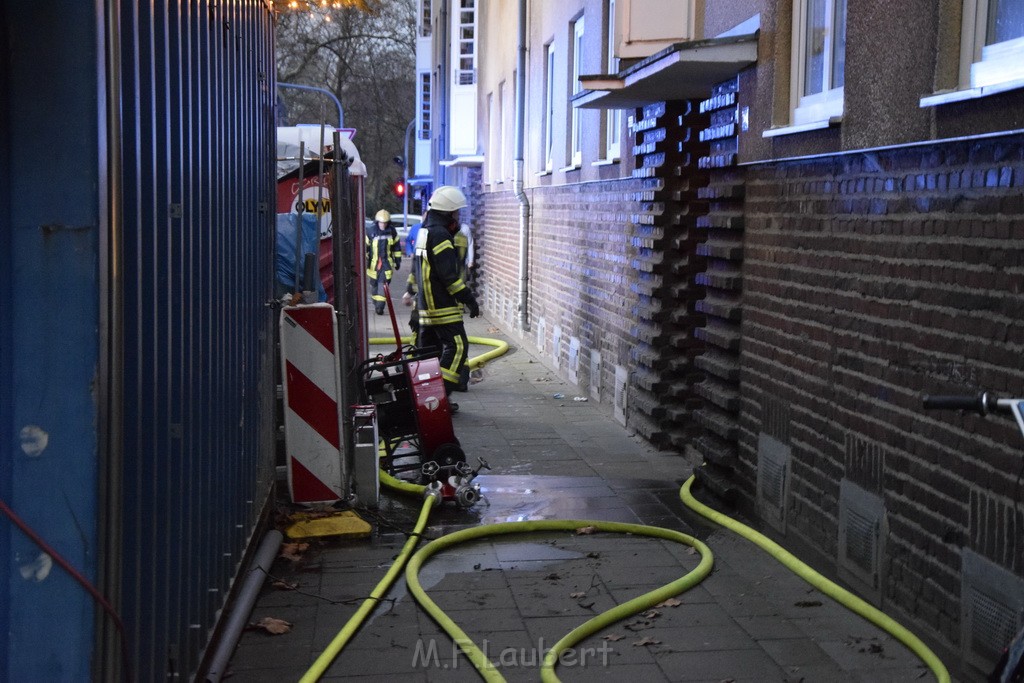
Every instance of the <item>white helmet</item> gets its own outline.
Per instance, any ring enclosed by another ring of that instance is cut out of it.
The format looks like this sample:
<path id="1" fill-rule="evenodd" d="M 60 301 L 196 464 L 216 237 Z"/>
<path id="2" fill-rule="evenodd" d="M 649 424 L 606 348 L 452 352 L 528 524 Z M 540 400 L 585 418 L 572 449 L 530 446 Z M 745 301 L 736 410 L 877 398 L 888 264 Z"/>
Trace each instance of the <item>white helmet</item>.
<path id="1" fill-rule="evenodd" d="M 438 188 L 431 196 L 428 203 L 428 210 L 434 210 L 444 212 L 453 212 L 467 206 L 467 200 L 463 192 L 456 187 L 446 185 Z"/>
<path id="2" fill-rule="evenodd" d="M 382 222 L 386 223 L 391 221 L 391 214 L 386 210 L 381 209 L 377 212 L 374 219 L 378 222 Z"/>

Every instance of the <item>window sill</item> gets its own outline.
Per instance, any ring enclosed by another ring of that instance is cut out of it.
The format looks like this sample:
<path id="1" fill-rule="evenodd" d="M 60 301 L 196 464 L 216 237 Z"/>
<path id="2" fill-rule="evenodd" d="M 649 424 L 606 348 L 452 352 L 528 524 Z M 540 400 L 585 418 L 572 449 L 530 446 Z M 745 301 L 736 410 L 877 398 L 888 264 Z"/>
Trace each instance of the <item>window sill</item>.
<path id="1" fill-rule="evenodd" d="M 558 172 L 567 172 L 578 171 L 581 169 L 581 165 L 572 165 L 560 168 Z"/>
<path id="2" fill-rule="evenodd" d="M 840 124 L 842 120 L 842 116 L 834 116 L 820 121 L 816 121 L 773 128 L 763 131 L 762 137 L 769 138 L 825 129 Z"/>
<path id="3" fill-rule="evenodd" d="M 552 171 L 550 170 L 545 170 L 536 173 L 537 178 L 538 177 L 543 177 L 552 175 Z"/>
<path id="4" fill-rule="evenodd" d="M 972 88 L 942 92 L 922 97 L 920 101 L 920 108 L 931 107 L 950 103 L 970 100 L 1018 89 L 1024 88 L 1024 79 L 1016 79 L 996 84 Z"/>
<path id="5" fill-rule="evenodd" d="M 616 157 L 617 158 L 606 159 L 602 159 L 591 163 L 591 167 L 596 167 L 612 165 L 620 163 L 620 158 Z"/>

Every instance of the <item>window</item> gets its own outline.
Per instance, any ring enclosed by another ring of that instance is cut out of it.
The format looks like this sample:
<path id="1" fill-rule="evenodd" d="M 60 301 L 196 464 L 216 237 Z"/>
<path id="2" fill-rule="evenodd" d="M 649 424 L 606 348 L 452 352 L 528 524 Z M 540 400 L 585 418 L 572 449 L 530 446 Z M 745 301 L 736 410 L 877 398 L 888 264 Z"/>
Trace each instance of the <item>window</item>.
<path id="1" fill-rule="evenodd" d="M 497 113 L 495 109 L 494 94 L 492 92 L 487 94 L 486 100 L 487 104 L 488 130 L 488 147 L 485 166 L 486 174 L 485 182 L 495 182 L 497 178 L 496 162 L 497 152 L 497 139 L 498 135 L 496 129 Z"/>
<path id="2" fill-rule="evenodd" d="M 456 78 L 456 83 L 460 85 L 472 85 L 476 83 L 476 46 L 475 39 L 476 21 L 475 0 L 460 0 L 458 36 L 458 66 Z"/>
<path id="3" fill-rule="evenodd" d="M 516 104 L 516 71 L 513 72 L 508 94 L 508 98 L 504 102 L 504 107 L 502 135 L 503 139 L 502 154 L 502 170 L 504 178 L 511 179 L 514 175 L 513 165 L 515 132 L 514 134 Z"/>
<path id="4" fill-rule="evenodd" d="M 426 38 L 432 37 L 432 17 L 431 0 L 421 0 L 420 27 L 420 36 Z"/>
<path id="5" fill-rule="evenodd" d="M 497 171 L 495 180 L 503 183 L 506 177 L 505 168 L 506 125 L 506 83 L 503 81 L 499 83 L 497 103 L 496 102 L 498 116 L 496 128 L 498 137 L 496 153 L 497 157 Z"/>
<path id="6" fill-rule="evenodd" d="M 620 155 L 620 143 L 622 112 L 617 109 L 603 110 L 605 149 L 604 158 L 610 160 L 618 159 Z M 605 68 L 607 74 L 617 74 L 619 69 L 619 61 L 615 55 L 615 13 L 616 7 L 615 0 L 608 0 L 607 7 L 607 24 L 605 54 Z"/>
<path id="7" fill-rule="evenodd" d="M 573 24 L 573 29 L 570 92 L 574 95 L 580 92 L 581 88 L 579 78 L 581 74 L 581 68 L 583 53 L 584 19 L 581 15 Z M 577 107 L 571 107 L 571 165 L 580 166 L 582 161 L 581 144 L 581 129 L 580 112 Z"/>
<path id="8" fill-rule="evenodd" d="M 793 63 L 795 68 L 793 99 L 794 106 L 792 124 L 797 125 L 826 121 L 842 115 L 845 60 L 846 18 L 847 0 L 796 0 L 794 7 Z"/>
<path id="9" fill-rule="evenodd" d="M 429 72 L 421 72 L 419 79 L 419 89 L 420 111 L 418 133 L 418 139 L 423 140 L 429 140 L 431 133 L 431 76 Z"/>
<path id="10" fill-rule="evenodd" d="M 544 170 L 550 173 L 553 169 L 553 141 L 554 101 L 555 49 L 553 43 L 549 43 L 545 48 L 546 60 L 544 70 L 545 85 L 544 110 L 543 157 L 545 161 Z"/>
<path id="11" fill-rule="evenodd" d="M 1024 4 L 1017 0 L 964 0 L 963 8 L 961 69 L 960 84 L 962 88 L 984 87 L 1024 78 Z"/>

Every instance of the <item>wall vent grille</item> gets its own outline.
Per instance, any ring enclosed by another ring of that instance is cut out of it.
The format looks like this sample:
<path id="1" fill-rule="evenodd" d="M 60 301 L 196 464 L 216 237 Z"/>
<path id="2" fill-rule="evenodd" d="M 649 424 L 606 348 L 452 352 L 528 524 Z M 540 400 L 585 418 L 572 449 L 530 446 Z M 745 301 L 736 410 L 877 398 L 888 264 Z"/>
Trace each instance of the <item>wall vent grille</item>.
<path id="1" fill-rule="evenodd" d="M 1004 648 L 1024 625 L 1024 580 L 1006 569 L 968 549 L 962 551 L 961 621 L 962 629 L 962 643 L 964 658 L 968 663 L 983 673 L 989 672 Z"/>
<path id="2" fill-rule="evenodd" d="M 762 517 L 776 528 L 784 533 L 786 522 L 785 514 L 791 454 L 791 448 L 774 437 L 762 433 L 758 440 L 758 473 L 757 490 L 758 507 Z"/>
<path id="3" fill-rule="evenodd" d="M 615 372 L 614 398 L 613 411 L 614 416 L 621 424 L 626 425 L 627 391 L 628 371 L 624 366 L 615 365 Z"/>
<path id="4" fill-rule="evenodd" d="M 877 601 L 881 600 L 882 573 L 881 569 L 885 534 L 885 508 L 883 498 L 844 478 L 840 484 L 838 544 L 839 573 L 842 578 L 848 581 Z"/>

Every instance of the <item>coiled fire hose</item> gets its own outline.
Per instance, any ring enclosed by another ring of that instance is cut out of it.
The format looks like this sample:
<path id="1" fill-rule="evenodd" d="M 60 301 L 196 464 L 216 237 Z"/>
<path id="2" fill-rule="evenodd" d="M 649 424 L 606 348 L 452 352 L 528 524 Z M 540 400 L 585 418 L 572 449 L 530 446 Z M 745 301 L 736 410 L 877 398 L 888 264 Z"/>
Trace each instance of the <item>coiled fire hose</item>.
<path id="1" fill-rule="evenodd" d="M 418 574 L 421 567 L 434 554 L 462 543 L 487 537 L 539 532 L 572 531 L 584 527 L 593 527 L 597 531 L 648 536 L 681 543 L 695 548 L 701 556 L 700 564 L 684 576 L 660 588 L 632 599 L 592 618 L 574 629 L 553 645 L 545 655 L 540 672 L 542 682 L 549 683 L 559 680 L 553 671 L 560 655 L 581 641 L 616 622 L 650 608 L 697 585 L 710 573 L 713 563 L 713 553 L 702 541 L 677 531 L 644 525 L 586 520 L 547 520 L 499 523 L 458 531 L 432 541 L 410 557 L 426 525 L 427 518 L 437 499 L 427 496 L 415 529 L 387 574 L 301 680 L 305 683 L 318 680 L 390 588 L 404 566 L 410 593 L 450 636 L 488 683 L 506 680 L 479 647 L 430 598 L 419 583 Z M 751 528 L 697 501 L 691 491 L 695 479 L 692 475 L 680 488 L 680 498 L 685 505 L 707 519 L 734 532 L 757 545 L 815 588 L 885 631 L 901 642 L 929 667 L 939 683 L 950 683 L 950 676 L 942 662 L 918 637 L 886 614 L 818 573 L 773 541 Z M 384 486 L 406 494 L 423 495 L 426 487 L 400 480 L 381 470 L 380 479 Z M 472 368 L 507 351 L 507 342 L 471 337 L 469 342 L 493 345 L 495 349 L 467 362 Z M 389 339 L 370 339 L 371 343 L 391 343 Z"/>
<path id="2" fill-rule="evenodd" d="M 429 543 L 414 555 L 406 568 L 406 579 L 410 592 L 420 604 L 451 637 L 488 683 L 504 681 L 503 677 L 480 649 L 436 604 L 426 593 L 419 582 L 418 573 L 423 563 L 436 553 L 464 542 L 495 536 L 536 532 L 571 531 L 586 527 L 604 532 L 647 536 L 669 540 L 693 547 L 700 553 L 701 559 L 696 568 L 671 583 L 632 599 L 592 618 L 563 637 L 545 654 L 541 669 L 541 679 L 547 683 L 559 680 L 554 673 L 554 668 L 561 654 L 579 642 L 613 623 L 648 609 L 695 586 L 710 573 L 713 563 L 712 553 L 705 544 L 689 535 L 673 530 L 644 525 L 590 520 L 537 520 L 533 521 L 499 523 L 477 527 L 451 533 Z"/>

